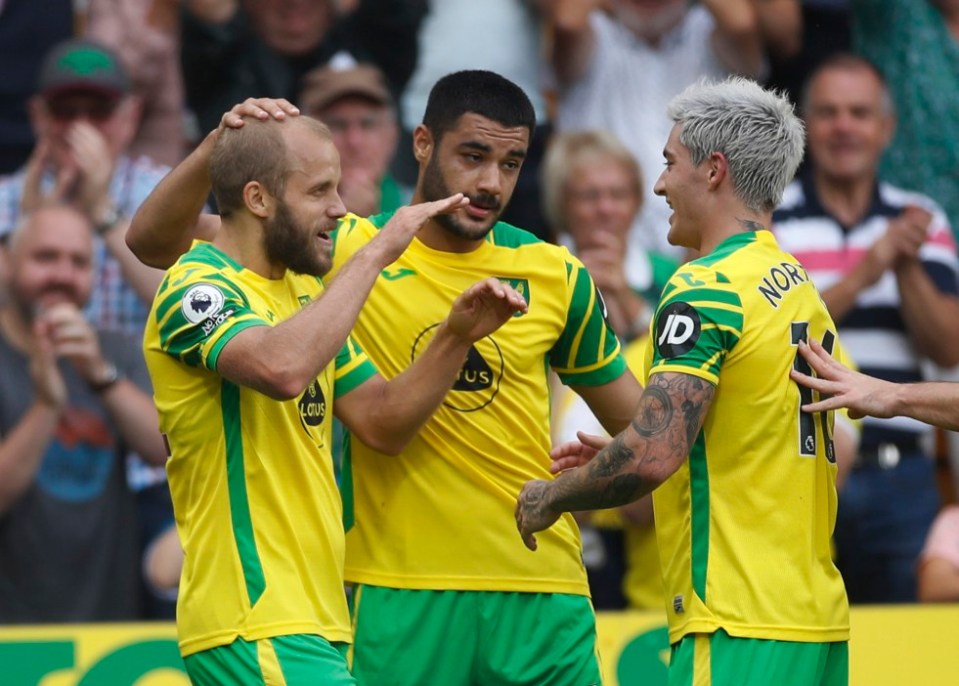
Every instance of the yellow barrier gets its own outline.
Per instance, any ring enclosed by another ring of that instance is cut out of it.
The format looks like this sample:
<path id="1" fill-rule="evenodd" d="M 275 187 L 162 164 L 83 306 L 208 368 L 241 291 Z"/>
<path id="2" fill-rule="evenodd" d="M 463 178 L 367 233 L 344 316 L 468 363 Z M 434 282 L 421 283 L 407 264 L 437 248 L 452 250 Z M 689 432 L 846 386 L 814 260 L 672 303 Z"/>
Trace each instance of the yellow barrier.
<path id="1" fill-rule="evenodd" d="M 140 624 L 72 625 L 49 627 L 0 627 L 0 683 L 4 686 L 189 686 L 176 647 L 174 626 L 167 623 Z M 857 607 L 852 610 L 853 639 L 850 645 L 850 686 L 935 686 L 959 683 L 959 652 L 956 648 L 955 634 L 959 628 L 959 605 L 925 606 Z M 655 613 L 598 613 L 598 631 L 606 686 L 665 686 L 668 657 L 667 635 L 662 615 Z"/>

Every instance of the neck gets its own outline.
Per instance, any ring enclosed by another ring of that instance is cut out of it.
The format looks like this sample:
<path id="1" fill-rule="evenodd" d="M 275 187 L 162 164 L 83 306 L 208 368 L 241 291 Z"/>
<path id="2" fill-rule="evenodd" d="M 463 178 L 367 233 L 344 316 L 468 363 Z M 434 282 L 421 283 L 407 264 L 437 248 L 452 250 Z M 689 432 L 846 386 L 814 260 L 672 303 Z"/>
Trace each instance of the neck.
<path id="1" fill-rule="evenodd" d="M 248 221 L 225 220 L 211 243 L 243 267 L 267 279 L 281 279 L 285 274 L 287 266 L 271 262 L 267 257 L 263 243 L 263 228 L 259 224 Z"/>
<path id="2" fill-rule="evenodd" d="M 771 212 L 753 212 L 737 202 L 726 211 L 711 216 L 708 230 L 704 231 L 699 249 L 701 255 L 709 254 L 724 241 L 730 237 L 735 235 L 763 230 L 768 230 L 771 225 Z"/>
<path id="3" fill-rule="evenodd" d="M 859 222 L 866 214 L 870 206 L 876 177 L 863 178 L 852 180 L 831 179 L 819 173 L 815 173 L 813 179 L 815 190 L 820 201 L 824 208 L 844 225 L 851 226 Z"/>
<path id="4" fill-rule="evenodd" d="M 470 239 L 458 236 L 452 233 L 435 221 L 431 220 L 416 234 L 419 241 L 431 249 L 438 251 L 463 254 L 472 252 L 481 247 L 486 238 Z"/>

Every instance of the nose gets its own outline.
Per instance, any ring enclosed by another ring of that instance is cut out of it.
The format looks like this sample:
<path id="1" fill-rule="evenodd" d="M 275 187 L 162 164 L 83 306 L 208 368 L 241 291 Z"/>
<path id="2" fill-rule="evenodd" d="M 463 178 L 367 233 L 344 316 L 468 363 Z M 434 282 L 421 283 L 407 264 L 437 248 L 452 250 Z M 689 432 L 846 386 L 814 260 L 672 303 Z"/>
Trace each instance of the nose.
<path id="1" fill-rule="evenodd" d="M 659 176 L 655 182 L 653 190 L 656 195 L 665 197 L 666 193 L 664 179 L 665 169 Z"/>
<path id="2" fill-rule="evenodd" d="M 338 219 L 344 216 L 347 212 L 346 206 L 337 190 L 335 193 L 335 200 L 328 208 L 327 213 L 331 218 Z"/>
<path id="3" fill-rule="evenodd" d="M 490 195 L 499 196 L 502 190 L 502 175 L 498 165 L 493 162 L 484 166 L 479 181 L 479 191 Z"/>

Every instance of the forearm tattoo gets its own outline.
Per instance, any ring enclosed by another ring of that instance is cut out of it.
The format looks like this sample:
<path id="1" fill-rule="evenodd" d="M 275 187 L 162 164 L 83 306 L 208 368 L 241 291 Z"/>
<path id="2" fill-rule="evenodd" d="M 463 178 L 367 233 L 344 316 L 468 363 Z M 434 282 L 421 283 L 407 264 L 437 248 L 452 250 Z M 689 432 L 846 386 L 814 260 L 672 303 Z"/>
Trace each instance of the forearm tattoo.
<path id="1" fill-rule="evenodd" d="M 654 374 L 641 398 L 637 414 L 627 430 L 616 436 L 589 464 L 564 474 L 553 483 L 552 508 L 564 511 L 573 511 L 614 507 L 631 502 L 647 494 L 665 480 L 686 457 L 701 428 L 715 391 L 713 385 L 697 377 L 678 373 Z"/>

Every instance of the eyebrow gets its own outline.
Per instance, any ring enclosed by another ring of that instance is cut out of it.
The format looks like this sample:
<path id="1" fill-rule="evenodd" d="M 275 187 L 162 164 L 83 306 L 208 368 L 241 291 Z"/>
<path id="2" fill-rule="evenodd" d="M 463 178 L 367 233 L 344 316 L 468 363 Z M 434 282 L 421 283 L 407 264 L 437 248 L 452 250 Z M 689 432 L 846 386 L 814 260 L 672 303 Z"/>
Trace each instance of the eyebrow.
<path id="1" fill-rule="evenodd" d="M 460 148 L 471 149 L 486 153 L 488 154 L 492 152 L 492 146 L 488 144 L 477 141 L 465 141 L 459 145 Z M 525 159 L 527 155 L 526 149 L 512 149 L 508 151 L 507 156 L 514 157 L 521 159 Z"/>

